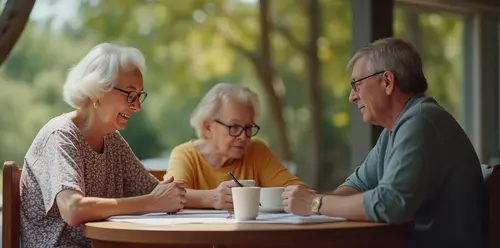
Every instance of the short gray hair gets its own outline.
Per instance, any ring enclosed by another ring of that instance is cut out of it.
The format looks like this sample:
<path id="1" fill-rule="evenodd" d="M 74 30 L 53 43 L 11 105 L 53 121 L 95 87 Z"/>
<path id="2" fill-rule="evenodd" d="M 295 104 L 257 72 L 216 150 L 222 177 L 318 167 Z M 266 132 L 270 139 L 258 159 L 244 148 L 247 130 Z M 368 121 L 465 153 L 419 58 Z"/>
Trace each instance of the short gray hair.
<path id="1" fill-rule="evenodd" d="M 191 115 L 190 125 L 195 129 L 196 133 L 199 138 L 205 139 L 206 137 L 203 131 L 203 122 L 207 120 L 211 120 L 218 112 L 224 104 L 228 104 L 232 101 L 237 101 L 245 103 L 252 108 L 255 121 L 260 115 L 260 104 L 258 96 L 255 92 L 244 86 L 238 84 L 220 83 L 210 89 L 202 99 Z"/>
<path id="2" fill-rule="evenodd" d="M 109 43 L 101 43 L 90 50 L 80 62 L 71 68 L 66 78 L 63 88 L 63 98 L 65 102 L 74 108 L 78 109 L 86 105 L 89 101 L 89 97 L 101 98 L 107 92 L 111 91 L 116 84 L 116 79 L 120 69 L 127 70 L 139 69 L 142 74 L 146 68 L 144 55 L 138 49 L 131 47 L 127 47 Z"/>
<path id="3" fill-rule="evenodd" d="M 373 73 L 386 70 L 393 72 L 397 81 L 396 87 L 398 87 L 404 94 L 414 94 L 423 93 L 428 89 L 427 81 L 423 72 L 422 61 L 420 55 L 410 43 L 400 39 L 391 37 L 378 40 L 362 48 L 355 53 L 347 65 L 347 70 L 351 72 L 356 61 L 361 58 L 367 56 L 367 70 Z"/>

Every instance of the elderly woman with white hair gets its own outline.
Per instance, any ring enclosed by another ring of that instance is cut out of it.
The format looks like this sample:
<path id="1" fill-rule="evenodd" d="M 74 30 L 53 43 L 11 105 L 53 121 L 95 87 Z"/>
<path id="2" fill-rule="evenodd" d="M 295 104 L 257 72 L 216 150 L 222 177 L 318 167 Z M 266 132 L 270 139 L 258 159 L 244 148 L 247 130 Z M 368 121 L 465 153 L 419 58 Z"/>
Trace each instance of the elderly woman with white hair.
<path id="1" fill-rule="evenodd" d="M 138 49 L 106 43 L 95 46 L 76 66 L 70 70 L 63 88 L 63 99 L 76 110 L 69 113 L 65 113 L 50 120 L 40 130 L 26 154 L 21 179 L 21 242 L 23 247 L 91 247 L 90 241 L 82 235 L 83 223 L 107 218 L 114 215 L 135 214 L 154 212 L 175 212 L 181 210 L 186 200 L 184 185 L 180 182 L 174 182 L 172 177 L 161 183 L 149 173 L 138 160 L 118 131 L 125 128 L 129 118 L 141 108 L 141 104 L 147 95 L 143 90 L 142 73 L 145 67 L 145 59 Z"/>
<path id="2" fill-rule="evenodd" d="M 227 175 L 231 172 L 238 180 L 255 180 L 256 185 L 263 187 L 283 187 L 291 185 L 305 185 L 298 178 L 290 173 L 266 145 L 262 141 L 252 138 L 259 132 L 260 128 L 255 122 L 259 114 L 259 102 L 257 94 L 247 88 L 237 84 L 221 83 L 214 86 L 203 98 L 193 113 L 191 120 L 191 125 L 195 130 L 199 139 L 189 141 L 174 148 L 171 153 L 168 170 L 164 178 L 172 177 L 184 183 L 187 189 L 187 201 L 185 206 L 189 208 L 233 209 L 231 188 L 238 185 Z"/>

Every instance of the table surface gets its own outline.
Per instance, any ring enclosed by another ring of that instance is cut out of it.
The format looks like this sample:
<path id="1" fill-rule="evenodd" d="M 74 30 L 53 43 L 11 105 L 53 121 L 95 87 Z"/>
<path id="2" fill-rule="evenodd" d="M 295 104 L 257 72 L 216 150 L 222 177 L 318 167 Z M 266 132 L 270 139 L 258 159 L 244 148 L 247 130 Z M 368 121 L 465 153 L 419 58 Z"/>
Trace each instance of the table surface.
<path id="1" fill-rule="evenodd" d="M 325 244 L 333 242 L 337 245 L 352 245 L 357 246 L 383 244 L 389 247 L 398 247 L 388 244 L 395 241 L 399 246 L 408 230 L 408 225 L 396 226 L 379 223 L 345 221 L 331 223 L 295 225 L 291 224 L 256 224 L 226 223 L 185 224 L 169 225 L 151 225 L 121 222 L 105 221 L 101 222 L 92 222 L 85 224 L 84 235 L 90 239 L 111 242 L 143 244 L 198 245 L 214 244 L 227 245 L 280 245 L 291 246 L 310 245 L 312 240 L 316 243 Z"/>

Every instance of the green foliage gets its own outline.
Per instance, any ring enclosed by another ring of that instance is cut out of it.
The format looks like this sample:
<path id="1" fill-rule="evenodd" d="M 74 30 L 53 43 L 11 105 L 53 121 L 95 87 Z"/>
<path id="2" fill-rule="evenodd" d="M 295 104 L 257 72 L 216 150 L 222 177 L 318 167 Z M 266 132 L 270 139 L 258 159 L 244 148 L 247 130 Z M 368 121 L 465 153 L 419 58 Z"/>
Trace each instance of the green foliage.
<path id="1" fill-rule="evenodd" d="M 20 162 L 40 127 L 53 117 L 71 109 L 62 102 L 61 88 L 67 70 L 87 53 L 90 48 L 99 42 L 113 42 L 135 46 L 143 52 L 147 59 L 148 68 L 145 75 L 145 89 L 149 94 L 141 112 L 133 116 L 123 134 L 139 158 L 166 156 L 173 147 L 195 137 L 194 132 L 189 125 L 190 114 L 206 91 L 219 81 L 245 84 L 264 96 L 248 56 L 235 47 L 254 54 L 259 44 L 258 6 L 253 2 L 232 0 L 193 0 L 175 1 L 117 0 L 81 0 L 80 11 L 82 26 L 66 26 L 60 36 L 51 32 L 45 23 L 30 23 L 9 58 L 0 70 L 3 88 L 0 92 L 0 107 L 2 114 L 0 118 L 0 157 Z M 350 139 L 349 130 L 349 107 L 348 96 L 350 75 L 345 74 L 345 66 L 351 54 L 350 0 L 321 0 L 321 37 L 318 41 L 321 66 L 324 138 L 323 145 L 334 170 L 324 172 L 326 179 L 331 178 L 331 171 L 337 179 L 346 176 L 349 158 Z M 277 88 L 284 94 L 285 114 L 293 152 L 299 166 L 299 172 L 306 172 L 310 156 L 308 151 L 310 128 L 306 97 L 307 63 L 303 49 L 307 44 L 308 31 L 305 1 L 271 1 L 272 21 L 278 28 L 272 34 L 272 58 L 281 83 Z M 430 85 L 430 91 L 445 107 L 458 117 L 460 95 L 458 90 L 461 77 L 461 37 L 463 25 L 459 16 L 422 13 L 419 20 L 421 27 L 425 69 Z M 267 102 L 261 97 L 263 115 L 259 123 L 262 127 L 260 137 L 275 147 Z M 406 36 L 399 8 L 396 12 L 395 32 L 399 36 Z M 331 187 L 338 183 L 332 180 Z"/>
<path id="2" fill-rule="evenodd" d="M 61 88 L 66 72 L 71 65 L 76 62 L 78 55 L 73 53 L 83 53 L 91 46 L 78 42 L 70 41 L 63 37 L 54 36 L 46 32 L 40 32 L 34 24 L 29 24 L 23 35 L 0 70 L 0 75 L 2 86 L 0 93 L 0 140 L 0 157 L 4 160 L 13 160 L 22 165 L 24 155 L 39 129 L 51 118 L 71 109 L 62 102 Z"/>

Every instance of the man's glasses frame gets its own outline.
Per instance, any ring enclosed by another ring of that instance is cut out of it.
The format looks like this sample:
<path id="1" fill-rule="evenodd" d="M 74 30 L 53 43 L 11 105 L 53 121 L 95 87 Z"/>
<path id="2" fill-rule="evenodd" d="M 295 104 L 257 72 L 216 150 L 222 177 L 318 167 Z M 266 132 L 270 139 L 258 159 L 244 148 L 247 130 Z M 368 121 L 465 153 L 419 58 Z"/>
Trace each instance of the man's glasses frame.
<path id="1" fill-rule="evenodd" d="M 369 75 L 361 78 L 354 81 L 351 81 L 351 86 L 354 92 L 358 93 L 359 91 L 359 85 L 362 83 L 360 82 L 366 79 L 380 74 L 385 72 L 385 70 L 381 71 L 379 71 Z"/>

